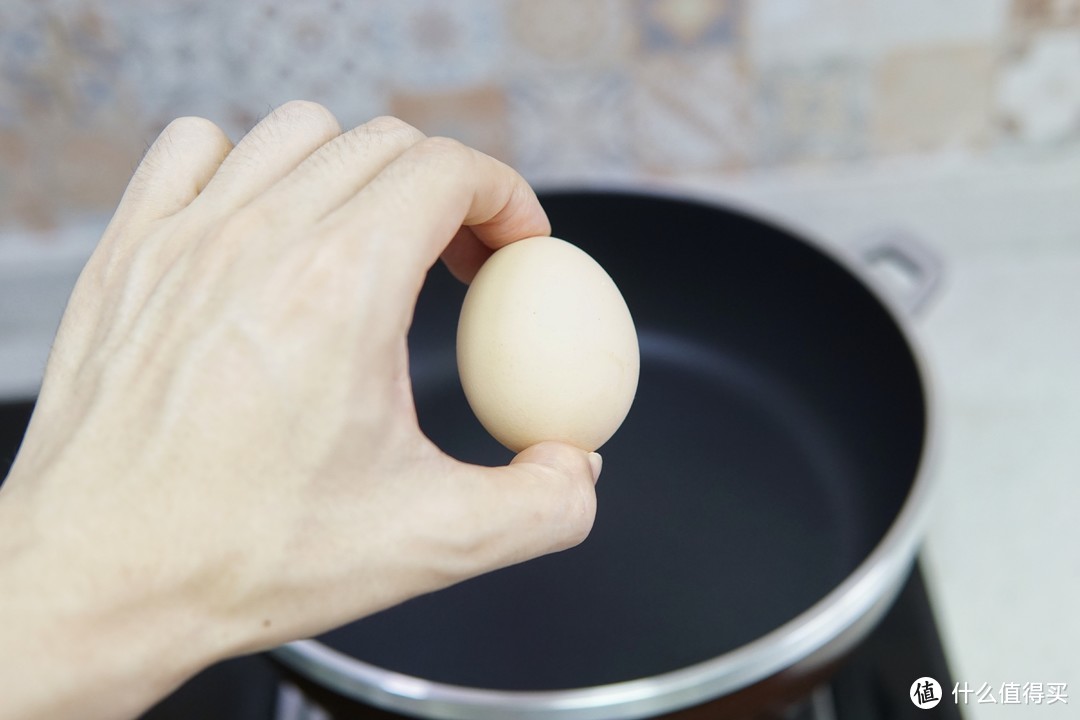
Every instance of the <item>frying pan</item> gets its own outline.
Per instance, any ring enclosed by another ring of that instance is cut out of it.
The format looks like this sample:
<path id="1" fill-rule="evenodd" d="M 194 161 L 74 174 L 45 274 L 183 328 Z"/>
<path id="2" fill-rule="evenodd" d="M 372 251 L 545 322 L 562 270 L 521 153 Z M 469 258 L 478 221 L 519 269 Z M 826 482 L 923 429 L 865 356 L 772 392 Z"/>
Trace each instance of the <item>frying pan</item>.
<path id="1" fill-rule="evenodd" d="M 583 247 L 609 272 L 626 298 L 638 328 L 642 358 L 638 396 L 623 426 L 603 449 L 606 469 L 598 486 L 598 515 L 590 538 L 577 548 L 499 571 L 411 601 L 316 638 L 276 649 L 274 658 L 327 702 L 355 701 L 355 716 L 452 719 L 543 718 L 740 717 L 778 707 L 805 692 L 869 631 L 891 603 L 909 571 L 920 540 L 930 482 L 925 471 L 932 438 L 927 378 L 902 317 L 861 277 L 863 270 L 776 224 L 713 204 L 653 193 L 591 190 L 542 193 L 556 235 Z M 490 466 L 507 462 L 510 454 L 487 435 L 470 411 L 458 382 L 454 353 L 457 315 L 466 289 L 439 266 L 432 269 L 418 302 L 410 338 L 411 369 L 420 426 L 436 444 L 457 458 Z M 916 253 L 899 256 L 924 274 L 920 292 L 933 277 Z M 902 252 L 882 244 L 876 252 Z"/>

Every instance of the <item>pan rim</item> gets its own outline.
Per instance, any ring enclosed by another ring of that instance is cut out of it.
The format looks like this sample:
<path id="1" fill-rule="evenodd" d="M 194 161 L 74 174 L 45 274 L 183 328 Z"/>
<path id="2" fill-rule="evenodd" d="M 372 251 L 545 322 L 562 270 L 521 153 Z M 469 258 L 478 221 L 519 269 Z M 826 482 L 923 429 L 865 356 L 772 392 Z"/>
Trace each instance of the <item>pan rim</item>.
<path id="1" fill-rule="evenodd" d="M 730 212 L 770 226 L 813 249 L 845 270 L 877 300 L 895 325 L 909 350 L 923 395 L 923 441 L 915 476 L 899 512 L 875 547 L 844 580 L 802 613 L 749 643 L 705 661 L 658 675 L 592 687 L 535 691 L 494 690 L 441 683 L 393 671 L 350 657 L 316 640 L 298 640 L 270 651 L 277 661 L 340 695 L 384 709 L 440 720 L 494 720 L 511 716 L 524 720 L 558 718 L 569 720 L 630 720 L 671 712 L 729 695 L 782 672 L 810 670 L 831 660 L 830 645 L 863 621 L 871 628 L 891 603 L 911 568 L 923 538 L 936 485 L 933 479 L 938 461 L 937 397 L 926 353 L 911 328 L 911 320 L 898 303 L 856 260 L 802 228 L 796 228 L 742 202 L 674 184 L 599 181 L 536 186 L 538 195 L 619 195 L 671 201 Z"/>

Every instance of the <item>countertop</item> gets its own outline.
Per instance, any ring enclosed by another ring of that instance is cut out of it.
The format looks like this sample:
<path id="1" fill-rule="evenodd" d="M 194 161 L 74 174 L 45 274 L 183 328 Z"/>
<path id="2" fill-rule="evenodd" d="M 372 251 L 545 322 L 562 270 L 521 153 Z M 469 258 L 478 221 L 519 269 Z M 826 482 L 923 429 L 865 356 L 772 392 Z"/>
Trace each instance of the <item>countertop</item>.
<path id="1" fill-rule="evenodd" d="M 998 697 L 1005 683 L 1068 683 L 1069 704 L 1013 705 L 978 703 L 973 692 L 963 709 L 968 719 L 1070 717 L 1080 703 L 1080 428 L 1080 155 L 1016 159 L 1006 154 L 987 160 L 958 157 L 899 161 L 838 171 L 812 168 L 721 177 L 700 176 L 650 182 L 720 200 L 763 213 L 839 249 L 850 248 L 872 234 L 901 228 L 941 258 L 945 280 L 912 327 L 931 371 L 941 434 L 935 471 L 939 484 L 922 559 L 955 679 L 974 690 L 987 682 Z M 80 218 L 46 238 L 0 233 L 0 398 L 34 393 L 66 296 L 107 218 Z"/>

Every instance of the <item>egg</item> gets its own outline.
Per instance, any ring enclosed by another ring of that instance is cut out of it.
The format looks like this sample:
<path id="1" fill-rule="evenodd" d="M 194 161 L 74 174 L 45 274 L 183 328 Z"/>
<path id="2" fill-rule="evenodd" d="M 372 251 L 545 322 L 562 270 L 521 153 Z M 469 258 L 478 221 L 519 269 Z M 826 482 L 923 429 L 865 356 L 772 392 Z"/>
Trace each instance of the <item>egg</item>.
<path id="1" fill-rule="evenodd" d="M 534 237 L 514 242 L 496 251 L 482 266 L 468 289 L 460 314 L 457 336 L 457 363 L 462 386 L 472 410 L 489 434 L 515 453 L 542 441 L 561 441 L 591 452 L 601 446 L 616 432 L 630 410 L 637 388 L 640 362 L 637 334 L 629 309 L 613 280 L 595 260 L 577 246 L 553 237 Z"/>

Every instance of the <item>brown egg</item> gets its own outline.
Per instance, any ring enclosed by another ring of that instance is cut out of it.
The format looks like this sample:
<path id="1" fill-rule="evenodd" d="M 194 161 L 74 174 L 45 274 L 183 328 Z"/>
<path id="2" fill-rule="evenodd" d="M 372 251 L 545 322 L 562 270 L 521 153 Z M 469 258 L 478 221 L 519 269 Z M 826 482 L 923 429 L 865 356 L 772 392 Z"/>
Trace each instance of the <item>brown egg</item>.
<path id="1" fill-rule="evenodd" d="M 480 269 L 466 296 L 459 320 L 457 340 L 458 369 L 467 400 L 481 423 L 499 442 L 516 452 L 544 440 L 559 440 L 592 452 L 613 436 L 627 415 L 636 393 L 640 360 L 635 325 L 623 297 L 604 269 L 582 250 L 565 241 L 549 237 L 535 237 L 512 243 L 494 253 Z"/>

